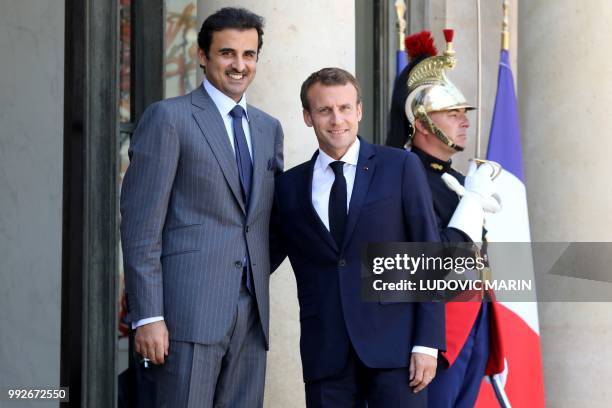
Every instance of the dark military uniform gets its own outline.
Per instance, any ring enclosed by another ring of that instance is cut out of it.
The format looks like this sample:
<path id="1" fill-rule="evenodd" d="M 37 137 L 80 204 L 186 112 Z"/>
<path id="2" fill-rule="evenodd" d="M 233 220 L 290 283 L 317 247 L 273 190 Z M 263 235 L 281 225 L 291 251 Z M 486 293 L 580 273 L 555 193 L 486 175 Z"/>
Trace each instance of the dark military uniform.
<path id="1" fill-rule="evenodd" d="M 441 353 L 445 360 L 445 364 L 440 364 L 436 376 L 428 388 L 428 406 L 434 408 L 473 407 L 478 395 L 482 380 L 490 365 L 490 353 L 491 341 L 490 328 L 491 308 L 487 302 L 481 304 L 476 302 L 449 302 L 446 307 L 446 324 L 447 350 Z M 425 167 L 427 178 L 432 194 L 434 207 L 442 242 L 472 242 L 468 235 L 455 228 L 447 227 L 460 201 L 458 195 L 447 186 L 441 177 L 443 173 L 448 173 L 454 177 L 463 185 L 466 177 L 451 167 L 452 161 L 443 161 L 432 156 L 413 146 L 411 150 L 419 157 Z"/>
<path id="2" fill-rule="evenodd" d="M 438 225 L 442 242 L 471 242 L 471 239 L 466 234 L 459 230 L 454 228 L 446 228 L 459 203 L 459 198 L 457 193 L 448 188 L 440 176 L 447 172 L 453 176 L 463 185 L 466 177 L 451 167 L 452 161 L 443 161 L 432 156 L 413 146 L 411 151 L 419 157 L 425 168 L 428 182 L 432 193 L 435 212 L 438 218 Z"/>

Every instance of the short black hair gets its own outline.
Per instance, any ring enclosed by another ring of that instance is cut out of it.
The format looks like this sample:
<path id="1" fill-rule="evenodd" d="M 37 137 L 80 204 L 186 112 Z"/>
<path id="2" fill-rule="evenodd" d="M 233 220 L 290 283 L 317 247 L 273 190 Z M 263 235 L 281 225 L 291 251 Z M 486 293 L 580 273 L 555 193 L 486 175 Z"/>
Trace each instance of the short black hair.
<path id="1" fill-rule="evenodd" d="M 349 83 L 353 85 L 357 92 L 357 103 L 361 103 L 361 91 L 359 83 L 353 75 L 344 69 L 332 67 L 328 67 L 313 73 L 303 82 L 300 93 L 300 97 L 303 109 L 310 112 L 310 104 L 308 98 L 308 92 L 311 87 L 318 83 L 320 83 L 325 86 L 343 86 Z"/>
<path id="2" fill-rule="evenodd" d="M 206 18 L 201 27 L 198 37 L 198 45 L 204 52 L 207 58 L 209 58 L 209 52 L 213 37 L 214 32 L 226 29 L 234 29 L 243 30 L 256 29 L 258 36 L 258 54 L 262 47 L 263 43 L 263 34 L 264 18 L 244 8 L 225 7 Z"/>

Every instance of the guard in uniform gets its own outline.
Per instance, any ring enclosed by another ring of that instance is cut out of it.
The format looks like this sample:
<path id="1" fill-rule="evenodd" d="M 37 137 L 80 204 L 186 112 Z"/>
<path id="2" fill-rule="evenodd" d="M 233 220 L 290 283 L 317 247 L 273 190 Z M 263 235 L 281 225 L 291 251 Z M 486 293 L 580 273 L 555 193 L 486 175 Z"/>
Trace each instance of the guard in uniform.
<path id="1" fill-rule="evenodd" d="M 396 83 L 392 98 L 391 123 L 388 144 L 397 146 L 403 144 L 419 157 L 425 168 L 431 191 L 442 242 L 468 242 L 481 243 L 484 239 L 484 212 L 495 212 L 502 208 L 491 177 L 495 170 L 491 164 L 485 163 L 479 166 L 473 161 L 466 177 L 452 168 L 451 156 L 465 148 L 469 123 L 466 112 L 475 108 L 468 104 L 464 96 L 446 76 L 446 72 L 454 67 L 456 62 L 452 45 L 452 30 L 445 30 L 447 45 L 445 53 L 438 56 L 430 32 L 422 32 L 406 38 L 406 48 L 411 62 Z M 484 376 L 502 372 L 504 367 L 503 349 L 497 323 L 497 306 L 495 302 L 447 302 L 445 309 L 447 349 L 441 353 L 442 362 L 438 366 L 436 377 L 429 386 L 428 401 L 430 408 L 474 407 Z"/>

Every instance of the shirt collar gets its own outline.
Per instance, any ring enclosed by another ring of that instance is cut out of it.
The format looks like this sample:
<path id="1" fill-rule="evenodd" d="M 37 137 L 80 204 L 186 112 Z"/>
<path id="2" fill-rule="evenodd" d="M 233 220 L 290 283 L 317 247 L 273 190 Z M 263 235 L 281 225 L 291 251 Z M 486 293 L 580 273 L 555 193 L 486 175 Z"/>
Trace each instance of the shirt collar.
<path id="1" fill-rule="evenodd" d="M 360 143 L 359 138 L 356 138 L 355 142 L 351 145 L 343 157 L 338 160 L 345 162 L 345 164 L 348 164 L 356 166 L 358 162 L 359 153 L 360 147 Z M 331 157 L 319 148 L 319 154 L 315 165 L 321 170 L 325 170 L 330 164 L 336 160 Z"/>
<path id="2" fill-rule="evenodd" d="M 433 156 L 414 146 L 412 146 L 411 151 L 419 157 L 423 164 L 425 168 L 431 171 L 438 173 L 444 173 L 448 172 L 451 168 L 452 164 L 452 160 L 444 161 L 439 159 Z"/>
<path id="3" fill-rule="evenodd" d="M 206 79 L 204 79 L 203 86 L 206 91 L 213 101 L 215 105 L 219 111 L 223 116 L 229 115 L 231 110 L 238 104 L 245 110 L 247 122 L 249 119 L 246 100 L 246 94 L 243 94 L 242 98 L 237 103 L 231 98 L 223 93 L 214 86 Z"/>

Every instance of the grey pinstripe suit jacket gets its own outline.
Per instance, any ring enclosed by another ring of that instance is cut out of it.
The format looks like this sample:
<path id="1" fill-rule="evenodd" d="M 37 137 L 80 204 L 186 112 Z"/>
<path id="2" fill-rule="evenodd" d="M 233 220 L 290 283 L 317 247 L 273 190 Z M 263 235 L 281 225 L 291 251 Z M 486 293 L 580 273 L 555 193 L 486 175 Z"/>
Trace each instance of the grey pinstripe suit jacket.
<path id="1" fill-rule="evenodd" d="M 134 321 L 155 316 L 164 316 L 172 340 L 209 344 L 219 341 L 228 331 L 235 313 L 243 271 L 242 264 L 247 248 L 249 252 L 259 313 L 267 344 L 269 323 L 269 222 L 274 190 L 274 175 L 283 168 L 283 132 L 278 120 L 251 106 L 248 110 L 253 152 L 253 180 L 248 215 L 243 202 L 236 161 L 221 115 L 204 88 L 200 87 L 188 95 L 161 101 L 150 106 L 143 115 L 132 139 L 129 154 L 131 161 L 123 182 L 121 197 L 121 233 L 129 320 Z"/>

